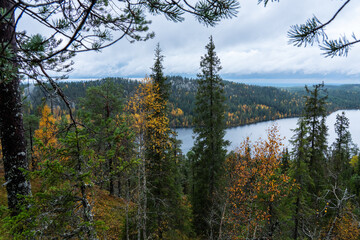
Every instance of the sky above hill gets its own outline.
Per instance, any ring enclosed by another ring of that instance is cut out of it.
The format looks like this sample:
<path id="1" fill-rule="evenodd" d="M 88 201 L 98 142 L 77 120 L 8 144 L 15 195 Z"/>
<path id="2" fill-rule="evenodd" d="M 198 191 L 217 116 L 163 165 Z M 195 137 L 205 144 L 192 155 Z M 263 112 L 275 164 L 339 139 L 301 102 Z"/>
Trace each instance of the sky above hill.
<path id="1" fill-rule="evenodd" d="M 286 79 L 319 78 L 349 81 L 360 79 L 360 44 L 354 46 L 349 53 L 348 57 L 325 58 L 317 46 L 295 47 L 288 43 L 287 33 L 291 25 L 303 23 L 315 14 L 320 21 L 324 22 L 331 18 L 338 8 L 345 1 L 335 0 L 282 0 L 278 2 L 269 3 L 266 8 L 256 0 L 240 0 L 240 7 L 237 18 L 224 20 L 215 27 L 206 27 L 196 22 L 192 15 L 185 15 L 186 20 L 181 23 L 175 23 L 168 21 L 162 16 L 148 16 L 153 21 L 149 29 L 157 34 L 153 39 L 143 42 L 130 43 L 125 39 L 115 45 L 100 52 L 96 52 L 79 54 L 75 59 L 74 71 L 70 74 L 71 78 L 118 76 L 127 77 L 143 77 L 149 73 L 153 62 L 155 45 L 159 42 L 163 51 L 164 59 L 165 74 L 170 75 L 196 76 L 199 71 L 200 58 L 205 54 L 205 46 L 208 42 L 208 38 L 212 34 L 215 44 L 217 53 L 221 60 L 223 68 L 220 74 L 227 79 Z M 330 38 L 338 38 L 344 34 L 350 37 L 353 32 L 360 37 L 360 29 L 357 25 L 360 21 L 360 1 L 354 1 L 350 2 L 333 23 L 326 29 Z"/>

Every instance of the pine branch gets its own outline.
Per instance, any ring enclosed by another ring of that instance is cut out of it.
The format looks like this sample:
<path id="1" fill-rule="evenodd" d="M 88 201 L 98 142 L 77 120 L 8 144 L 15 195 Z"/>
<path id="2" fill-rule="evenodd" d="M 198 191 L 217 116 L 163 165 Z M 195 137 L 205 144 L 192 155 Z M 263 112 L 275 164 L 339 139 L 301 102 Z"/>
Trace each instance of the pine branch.
<path id="1" fill-rule="evenodd" d="M 334 21 L 338 15 L 351 0 L 347 0 L 326 23 L 322 24 L 315 16 L 312 18 L 307 20 L 306 24 L 295 25 L 291 26 L 289 32 L 288 30 L 289 43 L 297 47 L 311 45 L 321 42 L 320 49 L 324 51 L 323 53 L 326 57 L 343 56 L 347 56 L 350 46 L 359 42 L 353 34 L 354 41 L 349 42 L 345 36 L 342 37 L 337 40 L 329 40 L 325 32 L 325 27 Z M 320 41 L 319 38 L 323 38 Z"/>
<path id="2" fill-rule="evenodd" d="M 265 8 L 269 2 L 269 0 L 258 0 L 258 4 L 262 3 L 263 1 Z M 271 2 L 279 2 L 279 0 L 271 0 Z"/>
<path id="3" fill-rule="evenodd" d="M 326 57 L 345 56 L 347 56 L 350 49 L 352 45 L 353 45 L 360 42 L 360 40 L 357 40 L 353 34 L 354 41 L 351 41 L 351 42 L 344 36 L 340 38 L 337 40 L 325 40 L 323 43 L 323 45 L 320 45 L 320 49 L 324 51 L 325 58 Z"/>
<path id="4" fill-rule="evenodd" d="M 313 45 L 315 41 L 316 42 L 319 43 L 319 37 L 322 37 L 323 39 L 322 41 L 326 40 L 327 36 L 322 27 L 320 27 L 324 25 L 314 16 L 312 19 L 308 19 L 306 23 L 304 24 L 291 26 L 289 31 L 288 32 L 289 43 L 293 44 L 295 46 L 299 47 L 303 45 L 306 47 L 308 44 Z"/>

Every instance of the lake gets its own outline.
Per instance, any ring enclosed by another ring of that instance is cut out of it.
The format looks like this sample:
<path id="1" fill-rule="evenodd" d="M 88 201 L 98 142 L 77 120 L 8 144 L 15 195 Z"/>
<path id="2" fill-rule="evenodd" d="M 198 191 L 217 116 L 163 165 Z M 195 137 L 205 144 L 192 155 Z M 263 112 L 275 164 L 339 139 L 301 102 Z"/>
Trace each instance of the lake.
<path id="1" fill-rule="evenodd" d="M 282 119 L 271 121 L 262 122 L 253 124 L 230 128 L 226 129 L 225 139 L 230 141 L 232 143 L 228 148 L 229 151 L 233 150 L 240 145 L 241 141 L 242 143 L 246 137 L 249 137 L 252 142 L 254 142 L 260 138 L 265 139 L 267 138 L 267 134 L 266 130 L 270 127 L 275 124 L 278 126 L 280 136 L 285 138 L 283 142 L 285 146 L 291 148 L 289 141 L 294 134 L 291 130 L 296 128 L 297 124 L 298 118 L 288 118 L 286 119 Z M 326 123 L 328 127 L 328 145 L 330 145 L 335 141 L 336 135 L 334 127 L 336 120 L 336 115 L 344 111 L 346 116 L 349 120 L 350 124 L 349 130 L 351 134 L 353 142 L 359 146 L 360 146 L 360 125 L 358 121 L 360 121 L 360 110 L 340 110 L 330 114 L 327 118 Z M 178 139 L 182 141 L 182 146 L 181 148 L 184 154 L 185 154 L 190 150 L 193 145 L 194 141 L 193 136 L 193 132 L 192 128 L 178 128 L 176 130 L 178 134 Z"/>

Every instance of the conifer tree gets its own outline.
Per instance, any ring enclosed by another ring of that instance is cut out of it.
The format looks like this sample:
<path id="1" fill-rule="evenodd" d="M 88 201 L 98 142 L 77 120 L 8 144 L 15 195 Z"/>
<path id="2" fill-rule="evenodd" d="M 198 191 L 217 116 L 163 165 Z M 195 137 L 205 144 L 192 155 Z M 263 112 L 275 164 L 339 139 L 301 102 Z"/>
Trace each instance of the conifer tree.
<path id="1" fill-rule="evenodd" d="M 163 102 L 159 93 L 158 86 L 149 79 L 145 79 L 145 82 L 140 85 L 136 93 L 129 103 L 128 111 L 131 111 L 134 122 L 134 127 L 137 135 L 138 155 L 140 162 L 138 173 L 138 202 L 136 219 L 137 223 L 138 238 L 167 239 L 172 239 L 169 235 L 169 230 L 179 230 L 184 223 L 179 217 L 178 212 L 180 208 L 180 190 L 176 181 L 177 172 L 174 158 L 172 156 L 172 143 L 169 135 L 170 131 L 168 118 L 164 114 L 160 114 L 167 102 Z"/>
<path id="2" fill-rule="evenodd" d="M 326 102 L 327 96 L 324 92 L 324 84 L 317 84 L 311 89 L 304 87 L 309 95 L 306 99 L 303 117 L 299 120 L 297 129 L 295 129 L 295 135 L 292 142 L 294 146 L 292 154 L 293 158 L 290 170 L 290 174 L 300 188 L 295 192 L 293 200 L 295 206 L 293 217 L 294 222 L 293 235 L 294 239 L 313 236 L 318 236 L 321 225 L 320 223 L 322 220 L 318 210 L 323 208 L 322 204 L 320 200 L 327 183 L 325 176 L 327 170 L 328 164 L 326 159 L 327 147 L 326 139 L 327 135 L 327 126 L 325 125 L 326 113 Z"/>
<path id="3" fill-rule="evenodd" d="M 220 61 L 215 52 L 215 45 L 211 36 L 210 40 L 206 47 L 207 53 L 202 57 L 200 62 L 201 72 L 198 76 L 198 82 L 196 98 L 196 104 L 194 121 L 195 125 L 194 131 L 196 138 L 193 149 L 194 153 L 194 190 L 192 194 L 194 221 L 197 233 L 202 237 L 211 238 L 216 234 L 218 222 L 217 221 L 220 215 L 218 202 L 221 189 L 221 182 L 224 171 L 224 164 L 226 156 L 226 147 L 228 143 L 224 140 L 225 130 L 224 112 L 225 108 L 225 99 L 222 78 L 217 74 L 221 70 Z"/>
<path id="4" fill-rule="evenodd" d="M 309 128 L 309 132 L 307 138 L 308 143 L 309 141 L 309 146 L 308 150 L 310 154 L 309 158 L 309 162 L 308 166 L 310 171 L 310 175 L 314 182 L 314 186 L 313 193 L 318 195 L 320 191 L 325 183 L 326 156 L 327 148 L 327 127 L 325 123 L 327 111 L 326 110 L 326 105 L 327 95 L 324 88 L 324 83 L 315 85 L 312 90 L 305 86 L 307 93 L 311 95 L 306 98 L 304 118 L 306 124 Z"/>
<path id="5" fill-rule="evenodd" d="M 350 161 L 351 147 L 351 135 L 349 131 L 349 119 L 346 117 L 344 112 L 343 111 L 341 115 L 337 113 L 336 117 L 335 130 L 337 137 L 333 144 L 333 148 L 330 168 L 333 172 L 333 174 L 336 174 L 339 181 L 336 181 L 339 183 L 350 178 L 351 171 L 349 161 Z"/>
<path id="6" fill-rule="evenodd" d="M 293 145 L 293 149 L 292 154 L 293 157 L 289 171 L 289 174 L 298 186 L 292 193 L 292 196 L 294 204 L 294 209 L 293 218 L 294 222 L 292 234 L 293 239 L 297 239 L 302 236 L 301 231 L 301 226 L 306 225 L 306 220 L 309 214 L 309 194 L 308 190 L 310 185 L 313 185 L 313 181 L 309 174 L 308 161 L 309 163 L 309 154 L 308 150 L 309 142 L 307 141 L 307 137 L 309 129 L 306 124 L 304 118 L 300 118 L 297 124 L 299 126 L 294 130 L 295 134 L 291 141 Z"/>
<path id="7" fill-rule="evenodd" d="M 290 155 L 287 147 L 285 150 L 284 148 L 282 152 L 281 163 L 281 169 L 282 173 L 286 173 L 288 171 L 290 162 Z"/>
<path id="8" fill-rule="evenodd" d="M 34 227 L 33 232 L 40 239 L 58 238 L 65 239 L 73 238 L 84 239 L 98 239 L 96 233 L 95 227 L 96 223 L 93 213 L 93 200 L 92 191 L 94 184 L 91 172 L 97 160 L 93 150 L 89 146 L 94 139 L 91 139 L 84 128 L 75 127 L 71 129 L 59 139 L 59 145 L 51 151 L 47 151 L 40 171 L 32 174 L 41 178 L 41 190 L 30 200 L 33 201 L 32 207 L 38 211 L 35 215 L 35 221 L 37 226 Z"/>
<path id="9" fill-rule="evenodd" d="M 114 195 L 115 185 L 116 166 L 119 166 L 119 155 L 126 151 L 131 152 L 134 148 L 129 144 L 126 149 L 120 150 L 119 142 L 131 135 L 130 131 L 122 131 L 119 129 L 126 130 L 125 123 L 121 118 L 121 114 L 123 109 L 122 98 L 123 100 L 123 91 L 120 85 L 115 84 L 112 80 L 107 79 L 99 86 L 87 88 L 86 97 L 80 100 L 82 109 L 80 114 L 84 122 L 92 131 L 88 132 L 97 140 L 93 145 L 93 147 L 105 160 L 107 166 L 101 166 L 95 174 L 101 178 L 99 182 L 105 181 L 108 185 L 108 188 L 110 195 Z"/>
<path id="10" fill-rule="evenodd" d="M 94 180 L 92 171 L 98 160 L 94 152 L 90 147 L 94 140 L 86 133 L 87 129 L 78 127 L 74 124 L 69 127 L 66 117 L 61 125 L 58 118 L 54 117 L 50 112 L 49 106 L 45 105 L 40 122 L 39 128 L 36 132 L 36 138 L 35 152 L 38 159 L 37 167 L 33 172 L 28 172 L 28 176 L 33 178 L 38 184 L 38 190 L 30 197 L 25 198 L 27 207 L 22 209 L 21 214 L 6 219 L 5 224 L 13 226 L 5 231 L 16 239 L 68 239 L 72 238 L 81 239 L 98 239 L 96 235 L 96 224 L 93 213 L 93 197 L 92 192 Z"/>
<path id="11" fill-rule="evenodd" d="M 153 67 L 151 68 L 152 72 L 152 74 L 150 74 L 150 78 L 152 79 L 154 83 L 158 85 L 159 95 L 160 93 L 161 99 L 158 100 L 168 101 L 170 87 L 168 83 L 166 83 L 167 78 L 164 76 L 163 69 L 164 69 L 163 64 L 164 57 L 161 52 L 162 52 L 159 42 L 156 46 L 155 51 L 155 61 Z M 163 112 L 165 113 L 166 111 L 166 107 Z"/>
<path id="12" fill-rule="evenodd" d="M 166 233 L 169 229 L 179 227 L 174 225 L 174 221 L 177 217 L 175 213 L 180 204 L 180 185 L 174 180 L 177 175 L 176 160 L 172 155 L 172 144 L 171 133 L 169 123 L 167 106 L 169 93 L 169 87 L 166 82 L 166 78 L 163 74 L 163 61 L 164 57 L 161 53 L 160 45 L 158 43 L 155 52 L 155 62 L 152 68 L 151 80 L 153 85 L 154 96 L 156 96 L 152 104 L 157 107 L 148 106 L 147 123 L 145 133 L 145 154 L 147 174 L 148 192 L 148 204 L 147 208 L 149 213 L 147 222 L 149 226 L 148 229 L 150 235 L 154 238 L 163 239 Z"/>
<path id="13" fill-rule="evenodd" d="M 328 172 L 328 181 L 329 183 L 326 190 L 326 193 L 323 198 L 326 203 L 326 219 L 328 224 L 325 229 L 327 239 L 355 239 L 359 237 L 359 233 L 354 229 L 352 229 L 352 225 L 359 223 L 355 220 L 348 217 L 348 214 L 355 216 L 353 206 L 357 205 L 356 195 L 351 192 L 351 188 L 355 189 L 358 187 L 351 186 L 352 171 L 350 163 L 351 155 L 354 151 L 351 147 L 351 135 L 348 129 L 349 127 L 349 121 L 344 112 L 336 115 L 335 132 L 337 133 L 337 137 L 332 146 L 329 156 L 329 163 L 327 168 Z M 353 238 L 346 234 L 349 230 L 354 233 Z"/>

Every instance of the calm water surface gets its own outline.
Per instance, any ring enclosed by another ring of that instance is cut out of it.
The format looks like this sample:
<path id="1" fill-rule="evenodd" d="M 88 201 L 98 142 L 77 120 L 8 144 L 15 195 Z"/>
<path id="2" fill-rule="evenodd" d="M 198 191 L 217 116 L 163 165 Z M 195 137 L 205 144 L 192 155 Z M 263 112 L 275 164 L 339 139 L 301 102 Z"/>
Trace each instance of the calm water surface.
<path id="1" fill-rule="evenodd" d="M 291 129 L 296 129 L 297 125 L 298 118 L 289 118 L 287 119 L 283 119 L 258 123 L 254 124 L 246 125 L 238 127 L 228 128 L 226 131 L 225 139 L 230 141 L 232 143 L 228 148 L 229 151 L 234 149 L 239 146 L 242 141 L 248 136 L 253 143 L 260 138 L 266 139 L 267 135 L 266 130 L 274 124 L 278 126 L 279 132 L 281 136 L 285 138 L 283 143 L 290 148 L 291 148 L 289 141 L 294 134 Z M 350 124 L 349 129 L 354 143 L 360 146 L 360 110 L 340 110 L 329 115 L 326 122 L 329 129 L 328 144 L 332 144 L 335 140 L 336 136 L 334 125 L 336 121 L 336 115 L 344 111 L 347 118 L 349 118 Z M 193 130 L 190 128 L 180 128 L 176 129 L 178 134 L 178 138 L 182 141 L 182 151 L 186 154 L 190 150 L 193 145 L 194 140 L 193 137 Z"/>

